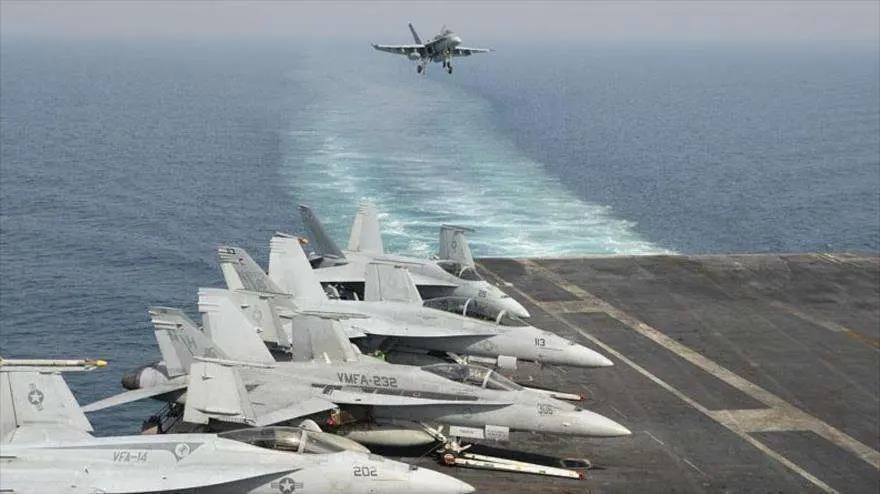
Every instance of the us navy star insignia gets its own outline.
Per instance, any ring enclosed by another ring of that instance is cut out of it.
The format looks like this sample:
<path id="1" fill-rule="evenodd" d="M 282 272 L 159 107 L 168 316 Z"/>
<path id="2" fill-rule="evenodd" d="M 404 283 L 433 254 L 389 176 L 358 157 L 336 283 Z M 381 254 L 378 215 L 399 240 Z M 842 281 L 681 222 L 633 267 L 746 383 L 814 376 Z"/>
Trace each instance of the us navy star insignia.
<path id="1" fill-rule="evenodd" d="M 31 384 L 31 390 L 27 396 L 28 402 L 36 408 L 41 411 L 43 409 L 42 404 L 44 400 L 44 395 L 42 391 L 38 389 L 35 385 Z"/>
<path id="2" fill-rule="evenodd" d="M 285 477 L 276 483 L 272 483 L 270 487 L 277 488 L 282 494 L 289 494 L 294 492 L 298 488 L 303 488 L 303 483 L 294 481 L 291 477 Z"/>

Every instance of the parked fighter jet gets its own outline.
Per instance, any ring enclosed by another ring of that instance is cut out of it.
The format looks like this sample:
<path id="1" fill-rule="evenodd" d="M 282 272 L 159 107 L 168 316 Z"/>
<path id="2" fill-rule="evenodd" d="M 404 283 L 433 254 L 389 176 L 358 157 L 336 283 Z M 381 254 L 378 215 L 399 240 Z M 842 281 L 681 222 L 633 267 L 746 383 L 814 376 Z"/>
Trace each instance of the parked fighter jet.
<path id="1" fill-rule="evenodd" d="M 0 368 L 0 492 L 49 494 L 53 493 L 228 492 L 276 494 L 295 492 L 396 492 L 453 493 L 474 492 L 471 486 L 446 475 L 368 454 L 365 448 L 352 441 L 326 433 L 289 427 L 274 427 L 235 430 L 219 434 L 142 435 L 95 438 L 89 434 L 92 428 L 59 372 L 73 370 L 86 370 L 106 364 L 101 361 L 19 361 L 1 360 Z"/>
<path id="2" fill-rule="evenodd" d="M 204 314 L 205 334 L 178 309 L 156 308 L 149 310 L 164 362 L 140 368 L 122 380 L 128 391 L 85 407 L 88 412 L 147 397 L 184 403 L 183 421 L 192 424 L 230 423 L 262 426 L 312 418 L 356 430 L 360 441 L 393 446 L 433 443 L 437 434 L 423 424 L 442 424 L 462 426 L 497 439 L 505 439 L 510 429 L 598 437 L 628 436 L 631 432 L 612 420 L 533 390 L 526 389 L 483 367 L 480 383 L 471 386 L 448 378 L 452 375 L 468 380 L 472 368 L 451 364 L 417 367 L 390 364 L 357 353 L 335 320 L 303 314 L 292 316 L 293 348 L 292 361 L 276 362 L 258 336 L 255 328 L 227 290 L 201 289 L 200 308 Z"/>
<path id="3" fill-rule="evenodd" d="M 451 296 L 477 299 L 496 312 L 504 311 L 518 317 L 530 317 L 529 313 L 521 304 L 481 277 L 477 271 L 468 244 L 464 228 L 446 225 L 441 226 L 439 261 L 388 254 L 384 252 L 377 212 L 372 203 L 364 202 L 360 205 L 351 229 L 347 250 L 342 251 L 326 232 L 313 210 L 305 205 L 298 206 L 302 221 L 311 232 L 315 240 L 317 251 L 322 257 L 318 265 L 317 276 L 322 283 L 345 286 L 353 286 L 364 283 L 365 265 L 370 262 L 389 262 L 406 266 L 409 270 L 424 299 Z"/>
<path id="4" fill-rule="evenodd" d="M 267 294 L 288 294 L 293 298 L 285 302 L 283 297 L 275 297 L 276 303 L 301 311 L 339 316 L 349 338 L 354 338 L 367 353 L 380 351 L 400 363 L 419 365 L 447 360 L 451 354 L 507 369 L 514 369 L 518 360 L 582 367 L 606 367 L 614 364 L 599 353 L 549 332 L 541 330 L 503 312 L 495 315 L 479 301 L 464 299 L 439 299 L 428 302 L 457 303 L 463 307 L 458 313 L 447 312 L 434 306 L 423 306 L 422 301 L 407 271 L 392 265 L 371 263 L 366 265 L 365 301 L 329 300 L 315 276 L 320 270 L 312 270 L 298 240 L 290 236 L 276 234 L 270 242 L 269 277 L 242 248 L 221 246 L 218 250 L 223 275 L 230 290 L 245 290 Z M 264 330 L 263 337 L 274 343 L 282 343 L 288 339 Z M 483 316 L 483 319 L 463 315 Z M 440 357 L 432 356 L 432 352 L 439 353 Z"/>
<path id="5" fill-rule="evenodd" d="M 411 23 L 409 28 L 413 37 L 415 44 L 405 45 L 384 45 L 372 44 L 373 49 L 407 56 L 410 60 L 419 61 L 416 72 L 421 73 L 426 69 L 428 62 L 442 63 L 444 70 L 451 74 L 452 70 L 451 58 L 469 56 L 475 53 L 484 53 L 492 50 L 477 48 L 468 48 L 460 46 L 462 40 L 458 35 L 444 26 L 436 36 L 426 43 L 422 42 Z"/>

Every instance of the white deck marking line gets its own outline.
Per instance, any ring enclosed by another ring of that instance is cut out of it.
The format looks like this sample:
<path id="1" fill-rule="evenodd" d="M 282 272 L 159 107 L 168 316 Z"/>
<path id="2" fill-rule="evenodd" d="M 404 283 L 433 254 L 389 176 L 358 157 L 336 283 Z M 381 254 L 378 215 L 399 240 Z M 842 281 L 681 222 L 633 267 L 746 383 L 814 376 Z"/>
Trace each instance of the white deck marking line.
<path id="1" fill-rule="evenodd" d="M 650 431 L 645 430 L 644 432 L 654 440 L 661 445 L 665 446 L 665 443 L 664 443 L 650 432 Z"/>
<path id="2" fill-rule="evenodd" d="M 781 398 L 725 368 L 710 359 L 606 302 L 578 287 L 561 280 L 560 276 L 530 261 L 525 261 L 526 266 L 537 272 L 552 282 L 561 281 L 560 286 L 564 284 L 571 293 L 585 299 L 590 306 L 604 306 L 606 313 L 646 337 L 654 341 L 684 359 L 771 408 L 778 409 L 786 420 L 809 426 L 804 430 L 809 430 L 844 449 L 851 452 L 876 469 L 880 469 L 880 453 L 838 429 L 792 405 Z M 580 328 L 567 324 L 570 327 L 584 333 Z M 555 314 L 551 314 L 558 319 L 563 320 Z M 535 301 L 538 306 L 542 305 Z"/>
<path id="3" fill-rule="evenodd" d="M 709 477 L 700 469 L 696 466 L 696 465 L 686 458 L 682 457 L 681 460 L 690 466 L 695 470 L 705 477 Z"/>
<path id="4" fill-rule="evenodd" d="M 554 313 L 548 311 L 549 315 L 564 325 L 576 331 L 609 354 L 626 364 L 656 384 L 669 392 L 693 408 L 717 421 L 713 413 L 675 388 L 640 366 L 597 338 Z M 744 431 L 731 426 L 730 420 L 719 423 L 766 455 L 794 472 L 827 493 L 837 493 L 837 491 L 790 460 L 768 447 Z M 525 258 L 517 261 L 530 267 L 536 267 L 550 275 L 546 277 L 555 282 L 556 276 L 551 272 L 534 264 Z M 524 299 L 541 308 L 542 304 L 515 286 L 509 286 L 517 291 Z M 597 300 L 578 287 L 564 283 L 559 283 L 558 286 L 568 285 L 585 295 Z M 490 276 L 500 281 L 505 281 L 487 269 Z M 605 301 L 601 302 L 610 307 Z"/>
<path id="5" fill-rule="evenodd" d="M 840 324 L 820 319 L 800 311 L 793 307 L 779 301 L 774 301 L 769 304 L 774 306 L 794 316 L 818 326 L 834 332 L 842 333 L 863 343 L 865 343 L 876 349 L 880 349 L 880 341 L 870 336 L 858 333 Z"/>

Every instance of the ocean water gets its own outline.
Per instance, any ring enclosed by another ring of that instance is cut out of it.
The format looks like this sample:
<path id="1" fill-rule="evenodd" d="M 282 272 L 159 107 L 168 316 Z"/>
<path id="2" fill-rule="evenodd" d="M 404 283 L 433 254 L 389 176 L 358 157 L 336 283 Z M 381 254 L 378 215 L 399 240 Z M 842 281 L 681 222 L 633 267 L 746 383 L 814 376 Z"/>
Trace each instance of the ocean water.
<path id="1" fill-rule="evenodd" d="M 498 52 L 458 61 L 451 76 L 434 64 L 423 77 L 404 59 L 373 52 L 367 44 L 24 40 L 4 38 L 0 46 L 0 355 L 12 357 L 97 357 L 111 360 L 110 369 L 67 376 L 83 404 L 120 391 L 121 374 L 159 357 L 145 309 L 150 305 L 182 306 L 195 318 L 195 293 L 199 286 L 222 286 L 215 248 L 223 243 L 245 247 L 264 265 L 273 231 L 300 232 L 297 203 L 314 206 L 332 234 L 343 244 L 358 201 L 369 198 L 380 207 L 388 250 L 419 255 L 435 253 L 439 223 L 473 227 L 472 248 L 477 256 L 549 256 L 587 254 L 880 251 L 880 54 L 878 48 L 850 45 L 781 47 L 669 46 L 497 47 Z M 158 404 L 145 401 L 90 416 L 99 434 L 131 433 Z"/>

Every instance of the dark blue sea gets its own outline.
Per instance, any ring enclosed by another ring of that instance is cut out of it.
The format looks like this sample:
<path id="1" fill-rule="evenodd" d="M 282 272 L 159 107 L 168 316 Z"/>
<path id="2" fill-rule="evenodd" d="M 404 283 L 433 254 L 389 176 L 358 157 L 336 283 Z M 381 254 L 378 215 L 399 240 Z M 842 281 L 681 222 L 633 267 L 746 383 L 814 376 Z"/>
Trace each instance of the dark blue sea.
<path id="1" fill-rule="evenodd" d="M 124 371 L 159 358 L 145 309 L 150 305 L 181 306 L 195 316 L 196 289 L 222 285 L 215 252 L 219 244 L 240 245 L 265 264 L 273 231 L 299 232 L 296 204 L 313 205 L 337 239 L 344 240 L 358 201 L 369 198 L 381 209 L 386 243 L 394 251 L 423 255 L 435 252 L 438 224 L 451 223 L 474 227 L 473 250 L 480 256 L 551 256 L 585 254 L 800 252 L 877 252 L 880 248 L 880 50 L 877 46 L 843 45 L 758 46 L 678 45 L 495 46 L 497 52 L 458 61 L 451 76 L 434 64 L 423 77 L 404 59 L 372 51 L 367 43 L 84 41 L 3 38 L 0 48 L 0 354 L 7 357 L 96 357 L 111 360 L 110 369 L 67 377 L 84 404 L 120 391 L 119 380 Z M 91 416 L 98 434 L 134 433 L 157 403 L 142 402 Z"/>

